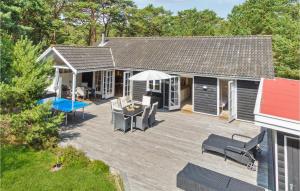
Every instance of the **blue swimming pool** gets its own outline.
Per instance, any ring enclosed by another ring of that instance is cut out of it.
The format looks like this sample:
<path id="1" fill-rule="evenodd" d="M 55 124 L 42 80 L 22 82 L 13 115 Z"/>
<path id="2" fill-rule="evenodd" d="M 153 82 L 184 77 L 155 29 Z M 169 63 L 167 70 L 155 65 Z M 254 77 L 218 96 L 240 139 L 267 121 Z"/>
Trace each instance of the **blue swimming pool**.
<path id="1" fill-rule="evenodd" d="M 52 98 L 47 98 L 39 100 L 38 103 L 38 104 L 42 104 L 47 102 L 50 101 L 52 102 L 52 108 L 56 110 L 68 113 L 69 112 L 75 111 L 79 109 L 83 108 L 89 105 L 88 103 L 77 101 L 73 101 L 68 99 L 55 97 L 50 97 Z"/>

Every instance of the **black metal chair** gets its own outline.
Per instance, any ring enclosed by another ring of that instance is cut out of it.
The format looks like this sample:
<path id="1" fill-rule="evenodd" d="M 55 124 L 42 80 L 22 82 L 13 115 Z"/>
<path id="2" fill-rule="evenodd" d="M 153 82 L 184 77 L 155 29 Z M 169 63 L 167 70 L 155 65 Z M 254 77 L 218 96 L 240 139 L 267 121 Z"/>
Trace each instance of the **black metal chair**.
<path id="1" fill-rule="evenodd" d="M 254 170 L 255 170 L 255 167 L 254 162 L 256 161 L 255 156 L 257 152 L 261 152 L 261 150 L 258 145 L 262 142 L 266 131 L 262 131 L 260 134 L 253 138 L 238 134 L 234 134 L 231 139 L 229 138 L 213 134 L 212 134 L 203 142 L 202 147 L 202 153 L 205 151 L 211 151 L 224 155 L 225 159 L 230 158 L 242 164 L 246 165 L 249 169 Z M 250 141 L 246 142 L 239 141 L 234 139 L 235 136 L 239 136 L 244 137 L 251 139 Z"/>

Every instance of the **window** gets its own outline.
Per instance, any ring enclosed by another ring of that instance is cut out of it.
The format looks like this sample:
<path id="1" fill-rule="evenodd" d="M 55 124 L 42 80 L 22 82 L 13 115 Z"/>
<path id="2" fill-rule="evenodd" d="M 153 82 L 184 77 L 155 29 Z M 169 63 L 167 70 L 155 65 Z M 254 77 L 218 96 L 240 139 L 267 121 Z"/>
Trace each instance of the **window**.
<path id="1" fill-rule="evenodd" d="M 149 82 L 148 80 L 147 87 L 147 91 L 158 92 L 160 93 L 161 91 L 161 80 L 150 80 Z"/>

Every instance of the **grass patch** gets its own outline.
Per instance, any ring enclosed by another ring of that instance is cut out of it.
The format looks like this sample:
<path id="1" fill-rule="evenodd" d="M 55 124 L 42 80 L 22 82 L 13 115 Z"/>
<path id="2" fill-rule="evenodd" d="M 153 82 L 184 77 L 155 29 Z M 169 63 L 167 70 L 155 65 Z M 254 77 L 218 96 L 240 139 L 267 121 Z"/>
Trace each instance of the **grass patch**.
<path id="1" fill-rule="evenodd" d="M 113 178 L 109 171 L 109 167 L 101 161 L 91 161 L 81 152 L 69 147 L 70 148 L 61 149 L 53 151 L 46 150 L 42 151 L 36 151 L 23 146 L 2 146 L 1 149 L 1 189 L 9 191 L 16 191 L 29 190 L 33 191 L 48 190 L 59 190 L 63 191 L 78 190 L 109 191 L 113 191 L 117 189 Z M 57 160 L 57 153 L 60 153 L 63 164 L 63 168 L 56 172 L 51 172 L 50 170 Z"/>

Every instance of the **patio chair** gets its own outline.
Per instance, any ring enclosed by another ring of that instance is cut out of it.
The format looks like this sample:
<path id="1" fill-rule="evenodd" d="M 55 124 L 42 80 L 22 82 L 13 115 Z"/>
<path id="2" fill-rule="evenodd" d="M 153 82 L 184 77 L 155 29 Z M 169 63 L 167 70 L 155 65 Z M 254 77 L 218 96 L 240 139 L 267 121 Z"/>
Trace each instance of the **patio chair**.
<path id="1" fill-rule="evenodd" d="M 205 151 L 212 151 L 222 155 L 224 155 L 225 159 L 230 158 L 242 164 L 246 165 L 248 169 L 255 170 L 255 167 L 254 162 L 256 161 L 255 156 L 257 152 L 261 152 L 261 150 L 258 145 L 261 143 L 264 137 L 266 131 L 262 131 L 260 134 L 253 138 L 238 134 L 233 134 L 231 139 L 229 138 L 213 134 L 209 135 L 209 137 L 203 142 L 202 147 L 202 153 Z M 250 141 L 246 142 L 239 141 L 234 139 L 235 136 L 245 137 L 250 139 Z"/>
<path id="2" fill-rule="evenodd" d="M 85 87 L 78 87 L 76 88 L 77 96 L 78 97 L 83 97 L 81 98 L 85 99 L 87 95 L 86 92 Z"/>
<path id="3" fill-rule="evenodd" d="M 143 112 L 141 116 L 136 116 L 135 119 L 135 128 L 145 131 L 145 129 L 149 127 L 149 122 L 148 120 L 150 111 L 150 107 L 145 107 Z"/>
<path id="4" fill-rule="evenodd" d="M 112 100 L 111 101 L 111 112 L 112 114 L 111 121 L 112 125 L 114 121 L 114 117 L 113 112 L 122 112 L 122 108 L 121 107 L 118 99 L 114 99 Z"/>
<path id="5" fill-rule="evenodd" d="M 156 120 L 155 116 L 157 111 L 158 106 L 158 102 L 157 102 L 153 104 L 149 115 L 149 126 L 152 127 Z"/>
<path id="6" fill-rule="evenodd" d="M 142 105 L 146 106 L 150 106 L 151 104 L 151 97 L 149 96 L 143 96 L 142 101 Z"/>
<path id="7" fill-rule="evenodd" d="M 120 130 L 124 132 L 124 133 L 131 128 L 131 118 L 129 117 L 126 118 L 123 113 L 114 111 L 113 114 L 114 118 L 113 116 L 114 123 L 113 121 L 114 125 L 114 130 Z"/>
<path id="8" fill-rule="evenodd" d="M 131 103 L 128 102 L 128 98 L 126 97 L 120 97 L 119 100 L 120 98 L 120 103 L 122 108 L 123 108 L 129 105 Z"/>
<path id="9" fill-rule="evenodd" d="M 261 187 L 254 185 L 248 183 L 228 176 L 219 173 L 202 167 L 196 165 L 191 163 L 188 163 L 177 175 L 177 179 L 176 183 L 177 187 L 186 191 L 239 191 L 237 190 L 246 191 L 264 191 L 265 189 Z"/>

